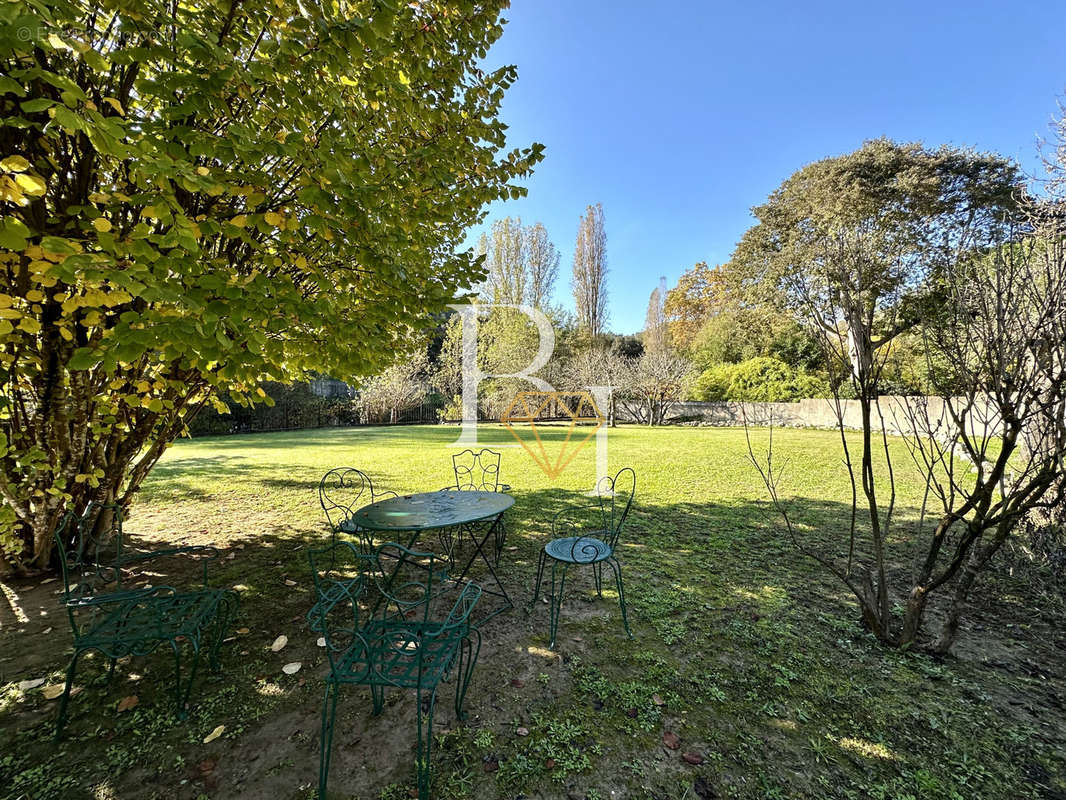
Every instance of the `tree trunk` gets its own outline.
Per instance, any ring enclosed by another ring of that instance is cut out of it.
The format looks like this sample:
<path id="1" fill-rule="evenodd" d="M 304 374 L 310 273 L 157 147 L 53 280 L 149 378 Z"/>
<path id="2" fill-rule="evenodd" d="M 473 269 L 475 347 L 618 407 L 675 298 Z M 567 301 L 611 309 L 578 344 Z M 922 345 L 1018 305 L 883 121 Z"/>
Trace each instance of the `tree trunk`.
<path id="1" fill-rule="evenodd" d="M 933 648 L 934 652 L 943 654 L 948 652 L 955 641 L 968 595 L 974 584 L 981 568 L 980 557 L 976 548 L 971 554 L 965 567 L 960 571 L 951 603 L 945 620 L 941 627 L 939 637 Z"/>
<path id="2" fill-rule="evenodd" d="M 920 632 L 929 596 L 924 586 L 913 586 L 909 595 L 906 604 L 903 623 L 898 645 L 905 648 L 912 645 Z"/>

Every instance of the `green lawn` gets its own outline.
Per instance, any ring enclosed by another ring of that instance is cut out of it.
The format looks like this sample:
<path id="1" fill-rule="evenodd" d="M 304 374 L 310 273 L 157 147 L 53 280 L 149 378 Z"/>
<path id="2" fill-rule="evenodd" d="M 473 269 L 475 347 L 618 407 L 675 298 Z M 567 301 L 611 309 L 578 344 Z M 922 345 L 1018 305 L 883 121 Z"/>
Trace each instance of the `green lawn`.
<path id="1" fill-rule="evenodd" d="M 586 447 L 558 479 L 549 479 L 520 448 L 504 449 L 502 473 L 516 497 L 502 572 L 520 607 L 491 621 L 468 699 L 469 721 L 458 727 L 447 704 L 439 710 L 434 797 L 447 798 L 961 798 L 1066 798 L 1066 651 L 1060 606 L 1036 603 L 1026 586 L 1001 574 L 985 585 L 952 659 L 885 651 L 860 629 L 851 597 L 790 547 L 747 455 L 743 430 L 622 427 L 609 434 L 610 467 L 632 466 L 639 476 L 636 506 L 620 547 L 635 639 L 625 638 L 613 590 L 595 599 L 590 575 L 579 575 L 564 604 L 557 649 L 547 650 L 548 607 L 528 608 L 537 556 L 553 513 L 593 484 L 593 446 Z M 240 633 L 224 647 L 222 675 L 208 675 L 195 690 L 188 720 L 174 720 L 168 700 L 170 660 L 162 655 L 122 663 L 111 687 L 99 658 L 80 673 L 66 740 L 57 747 L 49 740 L 55 703 L 17 683 L 38 678 L 60 680 L 71 640 L 50 581 L 11 584 L 26 621 L 0 616 L 0 790 L 11 797 L 310 798 L 317 773 L 319 706 L 326 659 L 302 621 L 310 600 L 305 545 L 328 540 L 317 498 L 317 480 L 333 465 L 360 466 L 385 490 L 432 491 L 448 483 L 456 428 L 397 427 L 233 436 L 180 442 L 171 449 L 141 491 L 126 528 L 144 540 L 217 544 L 225 553 L 214 580 L 241 588 Z M 369 717 L 369 692 L 354 690 L 342 696 L 330 787 L 337 797 L 405 798 L 413 781 L 414 703 L 411 693 L 392 692 L 381 717 Z M 775 431 L 775 453 L 789 459 L 784 486 L 805 535 L 830 550 L 843 548 L 850 492 L 833 432 Z M 905 450 L 896 443 L 902 520 L 894 544 L 905 569 L 908 536 L 922 495 Z M 482 427 L 482 443 L 514 443 L 505 429 Z M 290 642 L 279 654 L 268 647 L 282 633 Z M 663 747 L 663 733 L 677 734 L 679 750 Z M 137 706 L 118 713 L 120 700 L 137 694 Z M 303 667 L 290 677 L 280 667 L 295 660 Z M 559 429 L 545 436 L 548 448 L 559 444 Z M 205 745 L 203 739 L 222 724 L 222 735 Z"/>

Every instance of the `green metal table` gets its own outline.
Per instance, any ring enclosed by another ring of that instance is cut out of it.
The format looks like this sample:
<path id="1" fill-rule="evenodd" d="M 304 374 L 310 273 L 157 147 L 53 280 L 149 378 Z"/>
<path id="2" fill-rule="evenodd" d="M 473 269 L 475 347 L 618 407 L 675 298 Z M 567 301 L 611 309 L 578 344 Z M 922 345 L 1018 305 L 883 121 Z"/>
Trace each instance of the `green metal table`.
<path id="1" fill-rule="evenodd" d="M 411 549 L 421 533 L 431 530 L 484 523 L 484 535 L 473 534 L 474 549 L 456 580 L 462 583 L 479 556 L 488 569 L 496 590 L 482 584 L 482 593 L 501 598 L 503 603 L 491 611 L 480 623 L 514 606 L 494 568 L 493 561 L 484 551 L 485 544 L 492 540 L 502 522 L 503 513 L 515 503 L 513 496 L 500 492 L 443 490 L 435 492 L 420 493 L 385 499 L 360 508 L 352 515 L 351 520 L 357 526 L 380 533 L 409 533 L 404 546 Z"/>

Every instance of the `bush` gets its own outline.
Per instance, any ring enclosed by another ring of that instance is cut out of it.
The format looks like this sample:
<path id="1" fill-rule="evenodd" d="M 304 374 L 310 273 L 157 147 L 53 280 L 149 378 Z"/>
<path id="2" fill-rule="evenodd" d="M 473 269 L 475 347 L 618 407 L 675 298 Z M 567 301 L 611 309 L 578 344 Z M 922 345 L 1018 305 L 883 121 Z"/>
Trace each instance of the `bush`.
<path id="1" fill-rule="evenodd" d="M 699 375 L 694 384 L 692 394 L 694 399 L 706 401 L 723 401 L 729 399 L 729 391 L 736 364 L 720 363 L 706 369 Z"/>
<path id="2" fill-rule="evenodd" d="M 789 402 L 805 398 L 830 396 L 829 384 L 824 378 L 793 367 L 778 359 L 763 356 L 749 359 L 738 364 L 716 364 L 703 371 L 695 383 L 693 394 L 696 400 L 713 401 L 731 400 L 736 401 Z"/>

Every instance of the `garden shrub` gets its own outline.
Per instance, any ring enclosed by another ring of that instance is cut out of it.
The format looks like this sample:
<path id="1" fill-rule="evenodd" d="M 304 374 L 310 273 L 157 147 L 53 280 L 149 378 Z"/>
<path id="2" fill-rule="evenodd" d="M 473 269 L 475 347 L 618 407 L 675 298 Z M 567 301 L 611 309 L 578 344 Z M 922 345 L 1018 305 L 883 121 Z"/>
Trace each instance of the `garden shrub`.
<path id="1" fill-rule="evenodd" d="M 697 400 L 718 401 L 789 402 L 812 397 L 826 397 L 830 395 L 828 383 L 824 378 L 797 368 L 775 358 L 762 356 L 749 359 L 738 364 L 717 364 L 706 369 L 696 381 L 693 394 Z"/>

